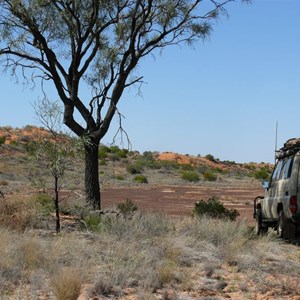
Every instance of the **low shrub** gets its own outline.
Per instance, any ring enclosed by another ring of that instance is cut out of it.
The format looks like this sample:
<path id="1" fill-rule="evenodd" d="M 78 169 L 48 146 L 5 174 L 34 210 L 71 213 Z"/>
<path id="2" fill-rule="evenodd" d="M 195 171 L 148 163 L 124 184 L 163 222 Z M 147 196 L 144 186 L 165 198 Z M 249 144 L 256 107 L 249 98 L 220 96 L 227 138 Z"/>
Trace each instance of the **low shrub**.
<path id="1" fill-rule="evenodd" d="M 193 171 L 194 169 L 194 167 L 190 164 L 182 164 L 181 169 L 185 171 Z"/>
<path id="2" fill-rule="evenodd" d="M 114 153 L 111 149 L 111 148 L 104 145 L 101 145 L 99 148 L 98 152 L 98 156 L 100 159 L 104 159 L 107 158 L 110 153 Z"/>
<path id="3" fill-rule="evenodd" d="M 222 161 L 225 163 L 231 165 L 236 165 L 236 162 L 235 161 L 225 160 L 226 161 Z"/>
<path id="4" fill-rule="evenodd" d="M 209 171 L 205 171 L 203 174 L 204 179 L 208 181 L 216 181 L 217 179 L 216 173 L 215 175 L 213 172 Z"/>
<path id="5" fill-rule="evenodd" d="M 127 165 L 127 167 L 126 168 L 129 173 L 133 175 L 134 174 L 141 174 L 142 170 L 142 167 L 139 165 L 137 164 L 133 164 L 135 165 Z"/>
<path id="6" fill-rule="evenodd" d="M 49 195 L 45 193 L 40 193 L 36 195 L 33 198 L 36 203 L 38 211 L 43 215 L 48 215 L 53 212 L 54 212 L 55 208 L 54 202 L 53 198 Z"/>
<path id="7" fill-rule="evenodd" d="M 102 221 L 101 216 L 97 215 L 88 215 L 83 218 L 83 222 L 82 222 L 86 228 L 85 229 L 93 231 L 100 231 L 101 227 L 101 225 Z"/>
<path id="8" fill-rule="evenodd" d="M 142 156 L 139 156 L 136 160 L 136 164 L 142 167 L 142 168 L 159 169 L 162 167 L 160 161 L 156 160 L 154 155 L 152 152 L 148 151 L 145 151 Z"/>
<path id="9" fill-rule="evenodd" d="M 211 161 L 215 162 L 215 159 L 213 155 L 212 154 L 208 154 L 204 157 Z"/>
<path id="10" fill-rule="evenodd" d="M 152 161 L 154 160 L 154 156 L 153 152 L 149 151 L 145 151 L 144 153 L 143 151 L 143 158 L 147 160 Z"/>
<path id="11" fill-rule="evenodd" d="M 160 160 L 159 163 L 161 166 L 163 168 L 167 170 L 176 170 L 180 169 L 180 164 L 176 161 L 164 160 Z"/>
<path id="12" fill-rule="evenodd" d="M 124 179 L 126 178 L 122 175 L 117 175 L 115 178 L 120 181 L 126 180 Z"/>
<path id="13" fill-rule="evenodd" d="M 183 172 L 181 177 L 183 178 L 181 179 L 191 182 L 198 182 L 200 180 L 199 176 L 196 172 L 190 171 L 185 171 L 186 172 Z"/>
<path id="14" fill-rule="evenodd" d="M 126 158 L 127 156 L 128 151 L 124 149 L 121 149 L 115 153 L 121 158 Z"/>
<path id="15" fill-rule="evenodd" d="M 0 145 L 5 143 L 6 140 L 6 136 L 1 136 L 0 139 Z"/>
<path id="16" fill-rule="evenodd" d="M 215 197 L 211 197 L 213 198 L 209 198 L 206 202 L 205 200 L 201 200 L 195 203 L 195 206 L 193 211 L 195 215 L 199 216 L 203 216 L 204 215 L 212 218 L 227 219 L 234 221 L 239 215 L 238 211 L 234 209 L 228 209 Z"/>
<path id="17" fill-rule="evenodd" d="M 266 171 L 268 170 L 266 170 L 262 168 L 263 169 L 261 169 L 256 172 L 255 173 L 254 175 L 256 179 L 260 179 L 265 180 L 269 178 L 269 173 Z"/>
<path id="18" fill-rule="evenodd" d="M 126 158 L 128 153 L 128 150 L 126 149 L 121 149 L 117 146 L 111 146 L 109 149 L 112 154 L 114 154 L 120 158 Z"/>
<path id="19" fill-rule="evenodd" d="M 120 149 L 118 146 L 114 145 L 113 144 L 110 148 L 110 151 L 113 153 L 117 153 Z"/>
<path id="20" fill-rule="evenodd" d="M 105 166 L 106 164 L 106 163 L 105 159 L 101 159 L 99 163 L 100 166 Z"/>
<path id="21" fill-rule="evenodd" d="M 122 215 L 126 217 L 131 215 L 138 210 L 138 207 L 131 199 L 127 198 L 124 202 L 118 203 L 117 205 L 118 211 L 119 209 L 122 214 Z"/>
<path id="22" fill-rule="evenodd" d="M 138 174 L 140 175 L 137 175 L 134 177 L 134 181 L 140 183 L 148 183 L 148 181 L 146 177 L 147 176 L 145 176 L 141 174 Z"/>

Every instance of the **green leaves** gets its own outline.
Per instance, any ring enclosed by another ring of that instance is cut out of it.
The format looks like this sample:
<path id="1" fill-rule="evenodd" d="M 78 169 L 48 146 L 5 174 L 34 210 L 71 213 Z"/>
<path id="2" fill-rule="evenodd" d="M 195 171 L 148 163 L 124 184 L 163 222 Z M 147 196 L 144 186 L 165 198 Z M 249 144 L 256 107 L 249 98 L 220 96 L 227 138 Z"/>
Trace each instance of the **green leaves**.
<path id="1" fill-rule="evenodd" d="M 239 215 L 238 211 L 234 209 L 230 209 L 230 210 L 224 207 L 224 206 L 216 197 L 212 197 L 207 200 L 208 201 L 201 200 L 195 203 L 194 212 L 195 215 L 202 216 L 207 216 L 212 218 L 223 219 L 228 219 L 234 221 Z"/>

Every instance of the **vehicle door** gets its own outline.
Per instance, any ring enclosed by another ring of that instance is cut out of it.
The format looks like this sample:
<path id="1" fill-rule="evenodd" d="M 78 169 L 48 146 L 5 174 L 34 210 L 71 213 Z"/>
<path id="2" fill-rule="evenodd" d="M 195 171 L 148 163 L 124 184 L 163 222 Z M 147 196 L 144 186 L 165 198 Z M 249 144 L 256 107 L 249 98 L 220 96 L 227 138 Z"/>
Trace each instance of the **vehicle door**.
<path id="1" fill-rule="evenodd" d="M 271 207 L 271 217 L 274 218 L 278 218 L 278 209 L 279 205 L 283 207 L 285 212 L 290 199 L 291 195 L 295 195 L 297 184 L 294 179 L 294 178 L 291 177 L 294 159 L 293 155 L 284 159 L 282 165 L 281 170 L 277 183 L 277 192 Z"/>
<path id="2" fill-rule="evenodd" d="M 275 166 L 270 182 L 269 187 L 267 191 L 267 194 L 264 201 L 264 205 L 262 205 L 262 212 L 264 217 L 267 218 L 272 219 L 275 217 L 274 216 L 272 212 L 273 211 L 275 206 L 277 207 L 278 199 L 280 192 L 280 179 L 283 169 L 284 164 L 284 160 L 279 160 Z"/>

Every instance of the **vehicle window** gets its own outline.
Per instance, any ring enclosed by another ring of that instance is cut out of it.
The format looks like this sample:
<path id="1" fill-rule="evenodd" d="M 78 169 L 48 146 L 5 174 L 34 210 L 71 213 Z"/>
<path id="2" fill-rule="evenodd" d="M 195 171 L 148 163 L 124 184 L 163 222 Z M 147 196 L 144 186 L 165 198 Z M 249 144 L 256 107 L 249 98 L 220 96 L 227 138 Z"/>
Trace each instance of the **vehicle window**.
<path id="1" fill-rule="evenodd" d="M 283 163 L 285 161 L 281 160 L 277 163 L 277 166 L 276 166 L 272 176 L 272 182 L 273 180 L 277 181 L 280 177 L 281 171 L 282 171 Z"/>
<path id="2" fill-rule="evenodd" d="M 293 164 L 293 159 L 294 161 L 293 157 L 289 157 L 291 158 L 288 158 L 284 166 L 283 173 L 283 179 L 287 179 L 291 177 L 292 168 Z"/>

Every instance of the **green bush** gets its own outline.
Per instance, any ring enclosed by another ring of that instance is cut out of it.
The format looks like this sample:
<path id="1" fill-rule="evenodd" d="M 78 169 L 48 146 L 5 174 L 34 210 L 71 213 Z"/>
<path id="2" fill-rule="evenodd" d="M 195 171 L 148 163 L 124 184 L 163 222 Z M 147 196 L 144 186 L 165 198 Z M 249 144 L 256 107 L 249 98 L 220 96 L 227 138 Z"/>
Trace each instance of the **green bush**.
<path id="1" fill-rule="evenodd" d="M 145 176 L 141 174 L 138 175 L 134 177 L 134 181 L 140 183 L 148 183 L 148 181 L 146 177 L 147 176 Z"/>
<path id="2" fill-rule="evenodd" d="M 250 164 L 244 164 L 243 166 L 247 169 L 251 170 L 255 170 L 256 168 L 257 167 L 253 164 L 249 163 Z"/>
<path id="3" fill-rule="evenodd" d="M 105 159 L 101 159 L 99 163 L 100 166 L 105 166 L 106 164 L 106 163 Z"/>
<path id="4" fill-rule="evenodd" d="M 39 211 L 44 215 L 49 215 L 50 213 L 54 212 L 55 208 L 53 197 L 45 193 L 38 193 L 34 198 L 35 201 L 37 205 Z"/>
<path id="5" fill-rule="evenodd" d="M 146 151 L 144 152 L 143 153 L 143 158 L 147 160 L 153 161 L 154 160 L 154 156 L 152 152 L 150 151 Z"/>
<path id="6" fill-rule="evenodd" d="M 236 165 L 236 162 L 234 161 L 226 160 L 222 162 L 226 163 L 224 164 L 235 165 Z"/>
<path id="7" fill-rule="evenodd" d="M 190 164 L 182 164 L 181 167 L 182 170 L 187 171 L 193 171 L 194 169 L 194 167 Z"/>
<path id="8" fill-rule="evenodd" d="M 84 217 L 83 222 L 87 230 L 96 231 L 100 231 L 101 229 L 101 225 L 102 219 L 101 221 L 101 216 L 97 215 L 89 215 Z"/>
<path id="9" fill-rule="evenodd" d="M 118 211 L 119 209 L 122 214 L 122 215 L 126 217 L 130 216 L 139 209 L 138 208 L 138 207 L 131 199 L 127 198 L 124 202 L 118 203 L 117 205 Z"/>
<path id="10" fill-rule="evenodd" d="M 223 169 L 219 168 L 214 168 L 213 171 L 217 173 L 223 173 Z"/>
<path id="11" fill-rule="evenodd" d="M 160 160 L 159 163 L 163 169 L 164 168 L 166 170 L 176 170 L 180 169 L 180 164 L 178 162 L 174 161 L 164 160 Z"/>
<path id="12" fill-rule="evenodd" d="M 22 128 L 27 131 L 31 131 L 35 129 L 35 127 L 31 125 L 27 125 Z"/>
<path id="13" fill-rule="evenodd" d="M 205 200 L 201 200 L 195 203 L 195 207 L 193 211 L 195 215 L 199 216 L 203 216 L 203 215 L 214 218 L 223 219 L 228 219 L 234 221 L 239 215 L 238 211 L 234 209 L 233 210 L 231 209 L 229 210 L 226 208 L 224 206 L 216 197 L 211 197 L 213 198 L 209 198 L 206 202 Z"/>
<path id="14" fill-rule="evenodd" d="M 208 154 L 204 157 L 211 161 L 215 162 L 215 160 L 216 160 L 212 154 Z"/>
<path id="15" fill-rule="evenodd" d="M 6 136 L 1 136 L 0 139 L 0 145 L 5 143 L 6 140 Z"/>
<path id="16" fill-rule="evenodd" d="M 116 152 L 116 156 L 117 155 L 121 158 L 126 158 L 127 156 L 128 151 L 124 149 L 120 149 L 120 150 Z"/>
<path id="17" fill-rule="evenodd" d="M 121 150 L 120 149 L 118 146 L 114 145 L 110 147 L 110 151 L 113 153 L 116 153 Z"/>
<path id="18" fill-rule="evenodd" d="M 183 179 L 190 182 L 198 182 L 200 180 L 199 176 L 196 172 L 190 171 L 186 171 L 182 173 L 182 179 Z"/>
<path id="19" fill-rule="evenodd" d="M 145 151 L 142 155 L 136 154 L 134 155 L 136 156 L 135 159 L 136 159 L 135 164 L 141 167 L 141 168 L 160 169 L 161 167 L 160 162 L 156 160 L 155 159 L 155 153 L 153 153 L 150 151 Z"/>
<path id="20" fill-rule="evenodd" d="M 98 153 L 98 158 L 103 160 L 104 159 L 108 157 L 108 153 L 109 153 L 112 151 L 106 146 L 101 145 L 99 148 Z"/>
<path id="21" fill-rule="evenodd" d="M 125 180 L 124 176 L 122 175 L 117 175 L 115 178 L 118 180 L 122 181 Z"/>
<path id="22" fill-rule="evenodd" d="M 213 172 L 209 171 L 205 171 L 203 175 L 204 179 L 208 181 L 216 181 L 217 177 Z"/>
<path id="23" fill-rule="evenodd" d="M 134 174 L 140 174 L 142 171 L 142 166 L 137 164 L 133 164 L 135 165 L 127 165 L 127 167 L 126 168 L 129 173 L 133 175 Z"/>
<path id="24" fill-rule="evenodd" d="M 115 157 L 122 158 L 126 158 L 128 153 L 128 150 L 126 149 L 121 149 L 117 146 L 111 146 L 112 147 L 108 148 L 108 151 L 106 152 L 113 154 L 110 156 Z"/>
<path id="25" fill-rule="evenodd" d="M 255 173 L 254 175 L 256 179 L 262 179 L 264 180 L 269 178 L 269 173 L 263 168 L 258 171 L 256 172 Z"/>

